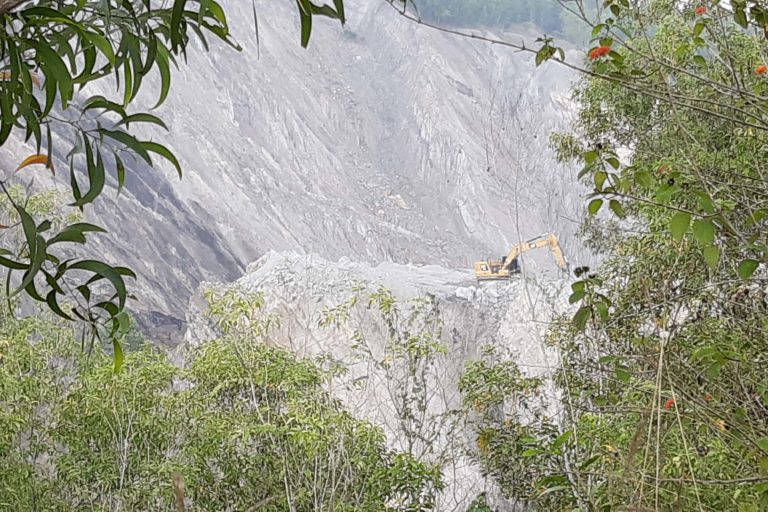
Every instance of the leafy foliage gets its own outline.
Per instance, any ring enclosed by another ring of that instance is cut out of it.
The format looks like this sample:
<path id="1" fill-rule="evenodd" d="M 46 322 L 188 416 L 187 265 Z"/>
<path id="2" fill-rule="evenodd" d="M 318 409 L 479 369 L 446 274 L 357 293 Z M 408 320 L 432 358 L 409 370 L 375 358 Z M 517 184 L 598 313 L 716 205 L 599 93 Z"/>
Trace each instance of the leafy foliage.
<path id="1" fill-rule="evenodd" d="M 562 398 L 557 414 L 544 429 L 537 420 L 513 411 L 490 421 L 492 432 L 501 431 L 508 422 L 514 427 L 504 443 L 489 444 L 478 458 L 509 494 L 550 510 L 763 510 L 768 504 L 768 421 L 768 382 L 765 375 L 767 259 L 764 200 L 768 195 L 765 178 L 765 95 L 766 15 L 758 2 L 731 2 L 727 9 L 716 2 L 677 2 L 658 0 L 637 4 L 619 0 L 606 2 L 609 16 L 593 26 L 594 45 L 587 55 L 586 76 L 574 92 L 581 108 L 572 132 L 552 137 L 561 158 L 582 163 L 581 177 L 592 189 L 585 230 L 608 257 L 598 270 L 579 269 L 570 300 L 575 312 L 552 327 L 549 341 L 560 353 L 560 369 L 552 376 Z M 524 400 L 526 389 L 507 386 L 494 391 L 497 400 Z M 521 488 L 512 477 L 523 467 L 538 491 Z M 499 364 L 482 368 L 481 375 L 493 375 Z M 517 448 L 527 441 L 530 452 Z"/>
<path id="2" fill-rule="evenodd" d="M 0 412 L 0 504 L 3 508 L 56 510 L 85 508 L 145 510 L 171 509 L 175 491 L 199 510 L 246 509 L 258 503 L 261 510 L 423 511 L 432 508 L 426 499 L 440 483 L 440 472 L 409 455 L 387 449 L 382 430 L 353 416 L 322 388 L 327 377 L 316 364 L 265 344 L 268 330 L 264 325 L 260 336 L 226 336 L 192 349 L 186 367 L 178 368 L 149 344 L 127 354 L 122 372 L 115 374 L 108 366 L 109 356 L 96 347 L 89 358 L 71 338 L 71 332 L 39 319 L 12 320 L 4 317 L 0 327 L 0 400 L 5 405 Z"/>
<path id="3" fill-rule="evenodd" d="M 161 84 L 156 107 L 165 102 L 171 87 L 171 69 L 186 52 L 193 33 L 207 50 L 209 36 L 240 49 L 230 34 L 225 12 L 216 0 L 162 2 L 158 1 L 86 0 L 77 2 L 1 0 L 0 9 L 0 146 L 18 135 L 35 146 L 33 156 L 19 155 L 20 169 L 38 163 L 54 172 L 54 154 L 65 154 L 70 173 L 71 205 L 82 210 L 100 197 L 111 173 L 120 192 L 128 173 L 137 165 L 154 165 L 153 155 L 168 161 L 181 176 L 181 166 L 173 152 L 159 142 L 137 138 L 129 128 L 143 122 L 167 129 L 161 118 L 146 112 L 131 113 L 130 106 L 150 73 L 159 73 Z M 14 207 L 14 218 L 1 229 L 23 232 L 21 246 L 0 248 L 0 265 L 7 270 L 6 297 L 11 297 L 22 292 L 67 320 L 79 319 L 90 325 L 92 336 L 109 335 L 112 340 L 127 329 L 128 321 L 124 309 L 129 296 L 126 278 L 136 277 L 129 269 L 99 261 L 70 259 L 60 244 L 85 244 L 88 235 L 105 231 L 97 226 L 83 222 L 64 225 L 60 231 L 52 232 L 50 219 L 36 220 L 28 211 L 25 199 L 11 196 L 8 187 L 11 180 L 18 179 L 15 174 L 0 178 L 0 189 Z M 333 7 L 299 0 L 302 46 L 308 45 L 314 15 L 328 16 L 344 22 L 343 1 L 334 0 Z M 82 94 L 89 84 L 112 77 L 119 88 L 115 98 Z M 87 183 L 77 179 L 77 169 L 86 169 Z M 71 148 L 60 147 L 67 139 L 75 142 Z M 108 283 L 108 289 L 93 286 Z"/>

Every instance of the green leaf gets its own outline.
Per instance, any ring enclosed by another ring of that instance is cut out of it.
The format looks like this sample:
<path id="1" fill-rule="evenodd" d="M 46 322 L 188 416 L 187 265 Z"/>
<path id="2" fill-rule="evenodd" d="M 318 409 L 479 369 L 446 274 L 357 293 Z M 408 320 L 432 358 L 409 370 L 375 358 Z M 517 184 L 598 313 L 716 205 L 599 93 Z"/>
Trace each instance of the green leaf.
<path id="1" fill-rule="evenodd" d="M 588 211 L 590 215 L 594 215 L 598 213 L 598 212 L 601 208 L 603 204 L 603 200 L 601 199 L 594 199 L 589 203 L 588 207 Z"/>
<path id="2" fill-rule="evenodd" d="M 594 181 L 597 191 L 601 191 L 604 184 L 608 176 L 606 172 L 601 170 L 597 170 L 594 175 Z"/>
<path id="3" fill-rule="evenodd" d="M 121 159 L 115 154 L 116 171 L 117 177 L 118 182 L 117 195 L 119 195 L 124 185 L 125 181 L 125 167 Z"/>
<path id="4" fill-rule="evenodd" d="M 123 144 L 136 153 L 149 165 L 152 166 L 152 162 L 150 157 L 142 143 L 137 140 L 133 135 L 121 130 L 108 130 L 103 128 L 99 128 L 98 131 L 101 135 L 109 137 Z"/>
<path id="5" fill-rule="evenodd" d="M 595 304 L 595 308 L 597 311 L 600 320 L 604 322 L 608 320 L 609 316 L 609 311 L 608 306 L 604 301 L 600 301 Z"/>
<path id="6" fill-rule="evenodd" d="M 552 446 L 552 448 L 556 450 L 559 448 L 573 436 L 573 432 L 571 431 L 566 431 L 557 438 L 554 442 Z"/>
<path id="7" fill-rule="evenodd" d="M 685 212 L 677 212 L 672 218 L 670 224 L 670 230 L 673 238 L 678 242 L 682 240 L 688 230 L 691 219 L 691 215 Z"/>
<path id="8" fill-rule="evenodd" d="M 299 8 L 300 21 L 301 27 L 301 46 L 305 48 L 308 46 L 312 28 L 312 10 L 310 0 L 297 0 L 297 4 Z"/>
<path id="9" fill-rule="evenodd" d="M 723 365 L 724 367 L 724 362 L 720 361 L 716 361 L 707 368 L 705 372 L 706 376 L 711 379 L 715 379 L 719 378 Z"/>
<path id="10" fill-rule="evenodd" d="M 46 44 L 28 39 L 24 42 L 36 51 L 36 59 L 41 67 L 45 70 L 46 80 L 58 85 L 62 105 L 66 110 L 69 100 L 73 97 L 74 88 L 72 78 L 66 65 L 59 55 Z"/>
<path id="11" fill-rule="evenodd" d="M 114 373 L 118 373 L 122 367 L 124 360 L 124 356 L 120 342 L 115 338 L 113 337 L 112 341 L 114 350 Z"/>
<path id="12" fill-rule="evenodd" d="M 164 122 L 159 118 L 151 114 L 145 113 L 138 113 L 125 117 L 114 126 L 119 126 L 125 124 L 128 128 L 130 125 L 130 123 L 151 123 L 160 126 L 166 130 L 168 130 L 168 128 Z"/>
<path id="13" fill-rule="evenodd" d="M 638 171 L 635 175 L 635 182 L 639 185 L 644 188 L 650 188 L 653 183 L 653 179 L 650 173 L 646 171 Z"/>
<path id="14" fill-rule="evenodd" d="M 759 262 L 753 259 L 744 259 L 738 266 L 738 273 L 741 278 L 745 280 L 749 279 L 758 267 L 759 266 Z"/>
<path id="15" fill-rule="evenodd" d="M 618 200 L 614 199 L 610 201 L 609 206 L 616 216 L 622 219 L 625 218 L 626 215 L 622 205 L 621 204 Z"/>
<path id="16" fill-rule="evenodd" d="M 66 242 L 85 243 L 85 238 L 84 233 L 89 232 L 99 232 L 104 233 L 107 231 L 98 226 L 87 223 L 76 223 L 66 227 L 59 233 L 48 241 L 48 245 L 50 246 L 57 243 Z"/>
<path id="17" fill-rule="evenodd" d="M 720 250 L 717 246 L 713 245 L 707 245 L 703 250 L 703 255 L 704 259 L 708 266 L 714 270 L 718 265 L 720 257 Z"/>
<path id="18" fill-rule="evenodd" d="M 171 162 L 175 167 L 180 178 L 182 177 L 182 170 L 180 164 L 174 154 L 164 146 L 160 144 L 152 142 L 142 142 L 143 147 L 148 151 L 158 154 Z"/>
<path id="19" fill-rule="evenodd" d="M 101 152 L 97 150 L 96 157 L 96 162 L 93 161 L 93 153 L 91 145 L 84 135 L 85 143 L 86 159 L 90 189 L 84 195 L 71 204 L 71 206 L 81 207 L 94 201 L 100 194 L 104 187 L 106 176 Z"/>
<path id="20" fill-rule="evenodd" d="M 126 288 L 124 281 L 120 274 L 112 267 L 103 262 L 92 260 L 84 260 L 73 263 L 69 268 L 72 270 L 83 270 L 91 272 L 100 278 L 105 278 L 112 284 L 115 289 L 118 298 L 120 311 L 124 308 L 127 295 Z"/>
<path id="21" fill-rule="evenodd" d="M 341 21 L 342 25 L 346 23 L 345 11 L 344 6 L 343 0 L 333 0 L 335 8 L 338 14 Z"/>
<path id="22" fill-rule="evenodd" d="M 583 299 L 586 295 L 584 291 L 579 291 L 572 293 L 569 298 L 569 304 L 573 304 Z"/>
<path id="23" fill-rule="evenodd" d="M 591 308 L 588 306 L 582 306 L 576 313 L 573 318 L 573 323 L 575 327 L 579 330 L 584 330 L 587 322 L 591 314 Z"/>
<path id="24" fill-rule="evenodd" d="M 701 192 L 697 193 L 699 201 L 698 202 L 700 207 L 708 214 L 714 214 L 715 210 L 715 206 L 710 197 L 706 192 Z"/>
<path id="25" fill-rule="evenodd" d="M 46 297 L 46 302 L 52 312 L 61 317 L 69 321 L 74 321 L 74 318 L 64 312 L 59 305 L 56 296 L 57 293 L 56 290 L 51 290 Z"/>
<path id="26" fill-rule="evenodd" d="M 311 7 L 311 13 L 314 15 L 318 15 L 328 17 L 334 19 L 340 19 L 339 14 L 336 9 L 328 5 L 317 5 L 313 3 L 310 3 Z"/>
<path id="27" fill-rule="evenodd" d="M 746 13 L 743 7 L 739 8 L 736 8 L 733 15 L 735 22 L 745 29 L 748 25 L 748 21 Z"/>
<path id="28" fill-rule="evenodd" d="M 762 437 L 757 443 L 758 445 L 763 451 L 768 452 L 768 437 Z"/>
<path id="29" fill-rule="evenodd" d="M 693 235 L 696 240 L 702 244 L 710 244 L 714 241 L 715 235 L 715 225 L 709 220 L 698 219 L 693 224 Z"/>
<path id="30" fill-rule="evenodd" d="M 164 103 L 169 93 L 171 83 L 170 64 L 170 56 L 166 47 L 158 40 L 157 66 L 161 76 L 161 89 L 158 101 L 152 109 L 156 109 Z"/>
<path id="31" fill-rule="evenodd" d="M 631 374 L 626 367 L 617 366 L 614 370 L 617 379 L 622 382 L 629 382 L 631 379 Z"/>
<path id="32" fill-rule="evenodd" d="M 187 0 L 174 0 L 170 23 L 170 34 L 172 46 L 172 50 L 176 51 L 177 47 L 181 44 L 183 35 L 181 27 L 181 23 L 184 10 Z"/>

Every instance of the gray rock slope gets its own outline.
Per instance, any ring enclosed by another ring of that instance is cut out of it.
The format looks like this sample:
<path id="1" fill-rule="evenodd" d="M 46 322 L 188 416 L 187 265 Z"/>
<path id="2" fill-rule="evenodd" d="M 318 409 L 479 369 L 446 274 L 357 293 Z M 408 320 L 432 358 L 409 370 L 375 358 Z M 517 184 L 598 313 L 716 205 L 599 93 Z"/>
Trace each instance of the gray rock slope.
<path id="1" fill-rule="evenodd" d="M 316 21 L 309 50 L 300 49 L 297 17 L 293 3 L 258 0 L 260 47 L 257 52 L 251 2 L 231 2 L 227 7 L 234 34 L 244 47 L 242 54 L 214 41 L 209 53 L 194 51 L 175 78 L 170 99 L 158 112 L 169 124 L 170 134 L 139 127 L 138 134 L 163 142 L 176 152 L 186 172 L 181 182 L 169 165 L 154 171 L 136 162 L 130 166 L 125 193 L 116 199 L 110 187 L 89 215 L 112 232 L 92 245 L 93 253 L 138 270 L 137 309 L 146 325 L 166 324 L 178 331 L 190 295 L 202 280 L 230 280 L 240 275 L 247 265 L 270 250 L 294 250 L 335 260 L 346 257 L 361 261 L 433 264 L 467 269 L 475 259 L 501 255 L 515 241 L 546 231 L 558 232 L 572 261 L 578 259 L 580 247 L 572 236 L 581 203 L 572 172 L 556 165 L 546 144 L 547 133 L 564 121 L 570 75 L 555 66 L 534 67 L 531 58 L 502 48 L 460 39 L 407 22 L 381 0 L 349 0 L 347 28 L 330 21 Z M 15 141 L 0 148 L 0 162 L 10 169 L 33 147 Z M 149 77 L 136 109 L 149 108 L 156 98 L 158 77 Z M 61 160 L 70 147 L 63 132 L 55 149 L 61 171 L 68 167 Z M 114 95 L 110 84 L 96 84 L 87 92 Z M 65 192 L 70 177 L 64 170 L 55 185 Z M 529 257 L 548 265 L 546 255 Z M 50 178 L 41 174 L 36 179 L 45 186 Z"/>
<path id="2" fill-rule="evenodd" d="M 274 314 L 280 319 L 279 326 L 272 330 L 266 342 L 291 350 L 301 357 L 325 356 L 349 369 L 349 374 L 341 376 L 331 390 L 357 415 L 368 418 L 383 427 L 393 445 L 440 464 L 448 485 L 440 498 L 439 511 L 464 511 L 475 496 L 484 491 L 495 497 L 495 491 L 465 455 L 474 445 L 474 434 L 463 427 L 457 429 L 444 421 L 446 412 L 461 406 L 457 383 L 467 361 L 478 356 L 481 346 L 490 345 L 500 350 L 499 354 L 514 358 L 526 374 L 547 377 L 556 359 L 544 346 L 542 336 L 552 315 L 567 308 L 568 286 L 559 274 L 542 272 L 536 277 L 521 277 L 505 282 L 478 284 L 470 272 L 429 265 L 404 265 L 386 262 L 373 266 L 348 260 L 333 262 L 295 252 L 270 252 L 248 267 L 247 272 L 235 284 L 245 290 L 262 292 L 265 298 L 264 316 Z M 376 306 L 370 308 L 366 297 L 384 287 L 393 293 L 406 319 L 410 310 L 409 301 L 429 296 L 428 306 L 439 320 L 439 328 L 418 322 L 402 322 L 402 328 L 414 335 L 423 328 L 447 349 L 445 355 L 437 355 L 427 370 L 427 404 L 416 421 L 406 428 L 396 420 L 400 394 L 408 385 L 397 360 L 384 367 L 372 362 L 386 360 L 393 338 Z M 217 336 L 213 321 L 205 316 L 207 305 L 201 293 L 194 295 L 188 317 L 187 343 L 195 345 Z M 355 295 L 361 299 L 347 310 L 346 320 L 336 324 L 324 324 L 323 320 L 331 309 L 349 301 Z M 409 444 L 406 431 L 415 433 L 421 441 Z M 499 502 L 497 510 L 516 510 Z"/>

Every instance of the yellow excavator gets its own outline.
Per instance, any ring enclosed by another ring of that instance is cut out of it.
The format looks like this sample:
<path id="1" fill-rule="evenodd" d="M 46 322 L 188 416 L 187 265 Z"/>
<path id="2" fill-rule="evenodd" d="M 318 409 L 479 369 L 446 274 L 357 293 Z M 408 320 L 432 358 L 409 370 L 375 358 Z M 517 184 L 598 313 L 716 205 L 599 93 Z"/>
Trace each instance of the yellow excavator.
<path id="1" fill-rule="evenodd" d="M 514 274 L 520 273 L 520 269 L 518 258 L 521 254 L 534 249 L 545 247 L 549 247 L 557 264 L 562 270 L 567 271 L 568 265 L 557 239 L 554 234 L 545 234 L 533 238 L 512 247 L 506 256 L 503 257 L 501 261 L 491 260 L 475 262 L 474 267 L 477 280 L 493 280 L 508 279 Z"/>

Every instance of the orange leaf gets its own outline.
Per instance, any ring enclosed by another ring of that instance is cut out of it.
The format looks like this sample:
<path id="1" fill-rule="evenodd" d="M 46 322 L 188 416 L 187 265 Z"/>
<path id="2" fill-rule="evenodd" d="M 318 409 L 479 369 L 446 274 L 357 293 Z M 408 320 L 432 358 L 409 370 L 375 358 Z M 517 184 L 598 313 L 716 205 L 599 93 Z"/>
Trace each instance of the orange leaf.
<path id="1" fill-rule="evenodd" d="M 16 172 L 28 166 L 36 164 L 44 164 L 55 176 L 55 170 L 53 165 L 48 156 L 44 155 L 37 154 L 28 157 L 22 162 L 16 170 Z"/>

